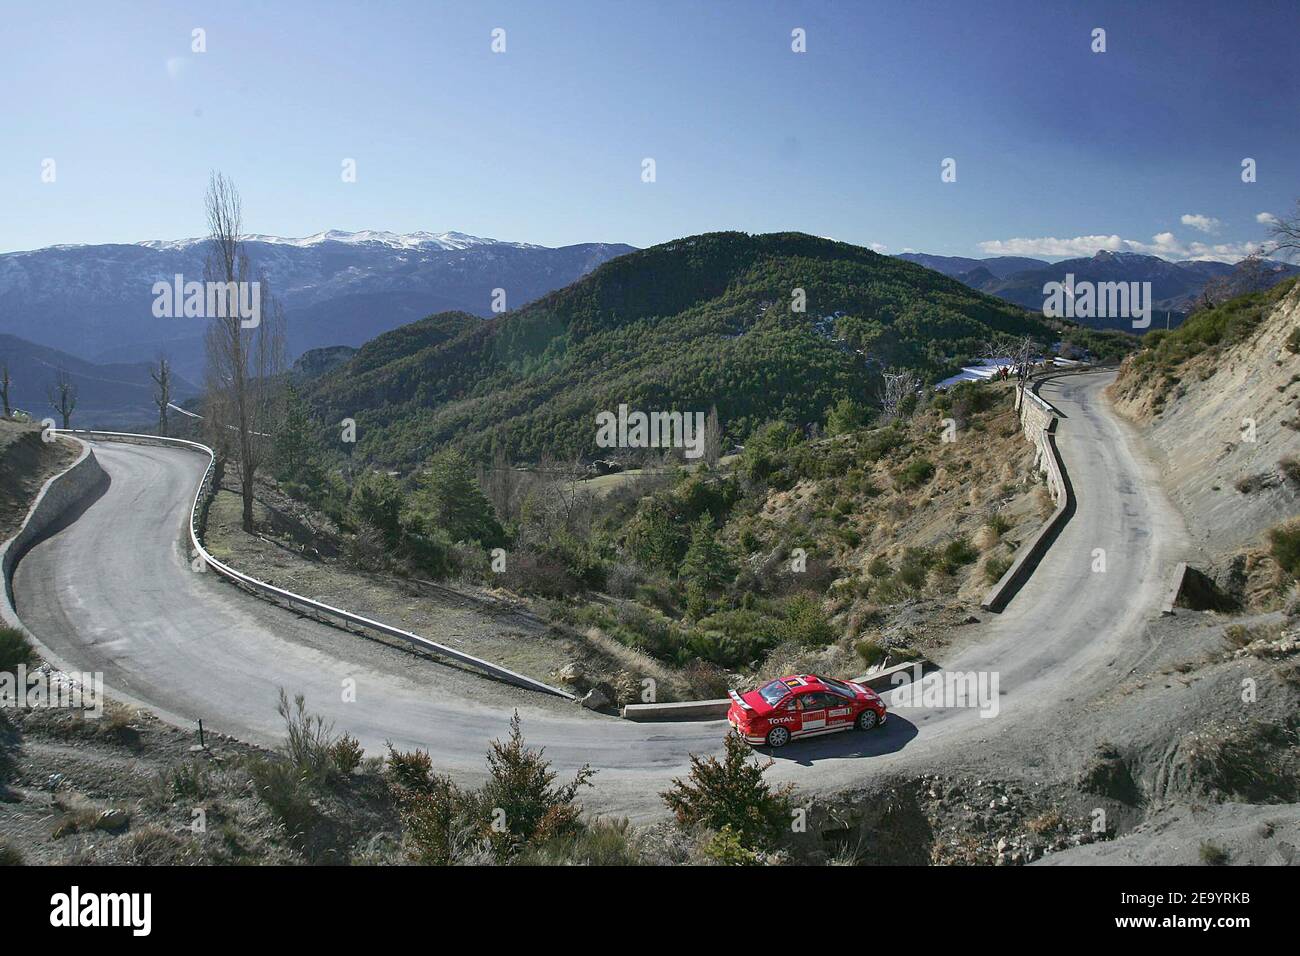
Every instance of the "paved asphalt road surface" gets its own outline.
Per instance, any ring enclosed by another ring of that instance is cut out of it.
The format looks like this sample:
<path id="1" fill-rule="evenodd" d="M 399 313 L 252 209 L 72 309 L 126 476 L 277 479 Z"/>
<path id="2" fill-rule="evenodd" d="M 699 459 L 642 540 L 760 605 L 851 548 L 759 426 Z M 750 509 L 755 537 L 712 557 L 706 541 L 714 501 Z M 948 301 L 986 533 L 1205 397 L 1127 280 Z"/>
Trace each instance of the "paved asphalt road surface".
<path id="1" fill-rule="evenodd" d="M 656 793 L 687 769 L 689 753 L 720 751 L 724 722 L 638 724 L 587 712 L 569 702 L 503 685 L 268 605 L 214 575 L 192 571 L 183 539 L 189 506 L 207 459 L 179 449 L 96 441 L 94 451 L 112 483 L 76 521 L 32 550 L 16 568 L 15 595 L 19 615 L 46 647 L 73 668 L 104 673 L 107 686 L 180 722 L 203 719 L 206 727 L 264 744 L 278 743 L 283 731 L 275 706 L 279 687 L 305 694 L 309 705 L 378 754 L 386 741 L 429 749 L 437 767 L 471 780 L 482 776 L 487 742 L 505 733 L 512 709 L 519 709 L 528 742 L 543 746 L 562 773 L 588 762 L 599 770 L 586 805 L 640 819 L 664 811 Z M 1184 540 L 1181 521 L 1164 499 L 1154 471 L 1099 395 L 1113 372 L 1061 377 L 1044 385 L 1041 394 L 1064 412 L 1057 441 L 1078 498 L 1078 509 L 1035 574 L 1001 615 L 980 614 L 985 623 L 970 626 L 942 663 L 950 671 L 997 671 L 999 716 L 982 719 L 974 709 L 897 707 L 885 727 L 870 733 L 851 732 L 793 743 L 778 752 L 772 776 L 813 791 L 863 784 L 882 768 L 922 770 L 945 750 L 976 746 L 994 734 L 1029 733 L 1058 700 L 1084 690 L 1123 642 L 1135 640 L 1157 607 Z M 1106 573 L 1091 571 L 1096 548 L 1106 551 Z M 342 700 L 349 681 L 355 682 L 356 701 Z"/>

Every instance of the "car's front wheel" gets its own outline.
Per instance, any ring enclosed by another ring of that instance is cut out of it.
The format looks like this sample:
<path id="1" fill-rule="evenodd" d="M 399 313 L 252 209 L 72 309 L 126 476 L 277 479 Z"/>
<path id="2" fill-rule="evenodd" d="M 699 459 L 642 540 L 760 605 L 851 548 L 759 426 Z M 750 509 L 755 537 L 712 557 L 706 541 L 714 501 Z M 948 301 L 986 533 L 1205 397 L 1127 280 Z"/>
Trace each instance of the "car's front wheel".
<path id="1" fill-rule="evenodd" d="M 790 732 L 784 727 L 777 726 L 770 730 L 766 738 L 769 746 L 773 748 L 778 748 L 783 746 L 790 741 Z"/>
<path id="2" fill-rule="evenodd" d="M 868 731 L 876 728 L 879 724 L 879 719 L 877 713 L 869 707 L 859 714 L 856 723 L 857 729 L 864 731 Z"/>

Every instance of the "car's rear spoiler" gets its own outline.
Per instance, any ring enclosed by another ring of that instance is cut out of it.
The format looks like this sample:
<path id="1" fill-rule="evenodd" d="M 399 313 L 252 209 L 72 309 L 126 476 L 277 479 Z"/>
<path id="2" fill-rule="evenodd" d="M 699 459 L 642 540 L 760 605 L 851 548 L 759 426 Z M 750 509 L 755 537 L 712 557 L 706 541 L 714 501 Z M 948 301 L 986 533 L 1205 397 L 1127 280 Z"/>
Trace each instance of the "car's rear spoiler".
<path id="1" fill-rule="evenodd" d="M 737 704 L 746 710 L 753 710 L 752 706 L 747 703 L 738 693 L 736 690 L 732 689 L 728 691 L 728 693 L 730 698 Z"/>

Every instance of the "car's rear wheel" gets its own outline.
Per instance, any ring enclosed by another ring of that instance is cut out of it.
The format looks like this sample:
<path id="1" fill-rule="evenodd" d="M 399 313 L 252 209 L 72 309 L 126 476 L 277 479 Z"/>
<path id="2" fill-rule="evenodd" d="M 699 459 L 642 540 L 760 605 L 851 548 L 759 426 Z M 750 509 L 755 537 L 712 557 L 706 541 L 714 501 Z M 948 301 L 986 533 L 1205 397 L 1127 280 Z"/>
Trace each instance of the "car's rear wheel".
<path id="1" fill-rule="evenodd" d="M 858 730 L 867 731 L 875 729 L 879 724 L 879 719 L 877 713 L 869 707 L 857 716 L 856 725 Z"/>
<path id="2" fill-rule="evenodd" d="M 773 748 L 778 748 L 783 746 L 790 741 L 790 732 L 784 727 L 777 726 L 770 730 L 766 738 L 769 746 Z"/>

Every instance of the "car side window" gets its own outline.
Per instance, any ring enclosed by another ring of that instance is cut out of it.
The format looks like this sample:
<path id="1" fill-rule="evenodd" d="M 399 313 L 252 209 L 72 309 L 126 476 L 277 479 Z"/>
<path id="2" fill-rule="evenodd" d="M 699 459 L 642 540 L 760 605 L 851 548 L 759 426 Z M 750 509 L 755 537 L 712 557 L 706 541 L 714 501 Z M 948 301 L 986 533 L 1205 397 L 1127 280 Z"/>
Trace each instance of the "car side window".
<path id="1" fill-rule="evenodd" d="M 812 692 L 807 694 L 803 695 L 803 708 L 806 710 L 815 710 L 822 709 L 826 706 L 823 694 L 816 692 Z"/>

